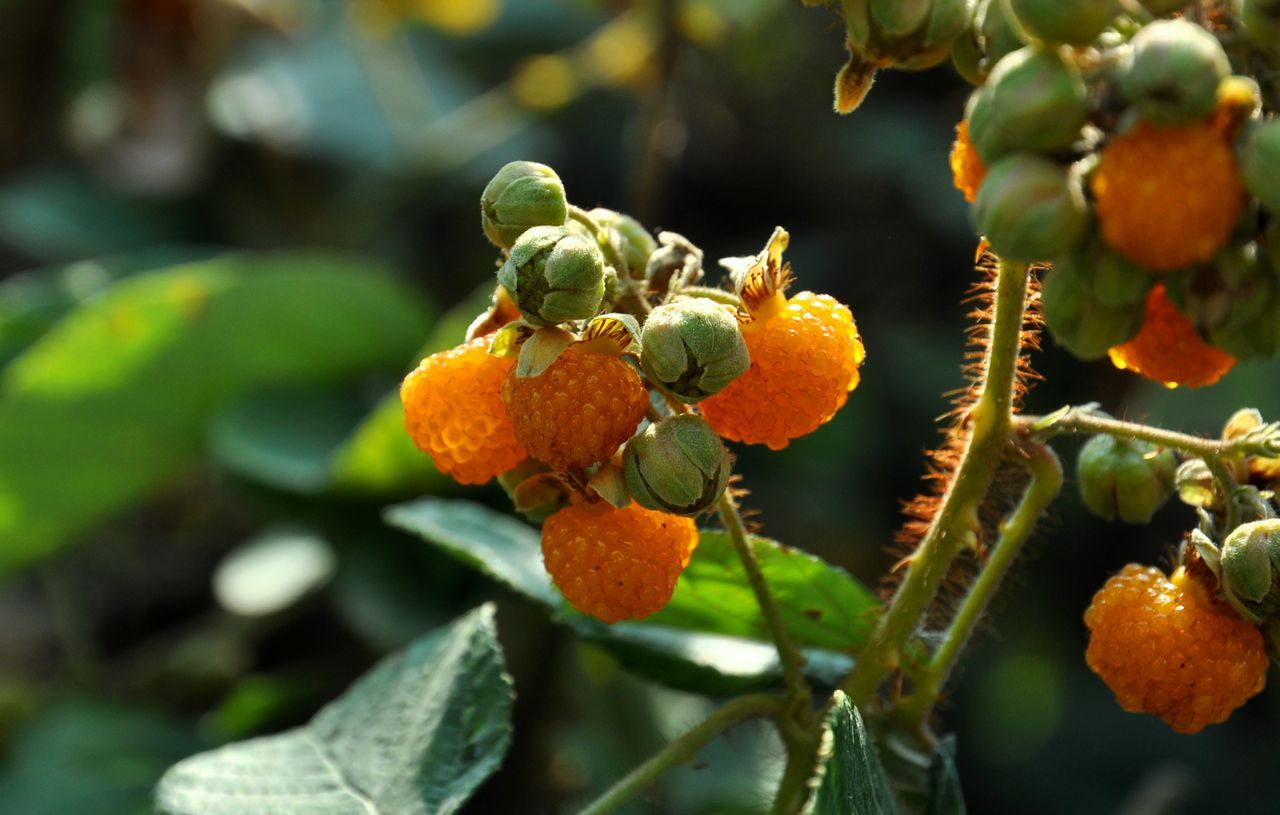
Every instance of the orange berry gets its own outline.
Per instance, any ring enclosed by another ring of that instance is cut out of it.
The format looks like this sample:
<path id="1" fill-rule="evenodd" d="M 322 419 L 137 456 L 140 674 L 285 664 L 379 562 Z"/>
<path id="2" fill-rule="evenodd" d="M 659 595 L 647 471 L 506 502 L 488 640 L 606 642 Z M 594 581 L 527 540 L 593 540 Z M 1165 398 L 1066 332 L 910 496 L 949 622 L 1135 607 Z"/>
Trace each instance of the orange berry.
<path id="1" fill-rule="evenodd" d="M 585 351 L 571 346 L 550 367 L 535 377 L 519 377 L 512 369 L 502 385 L 501 396 L 518 438 L 533 457 L 560 471 L 587 466 L 607 459 L 631 436 L 646 413 L 648 395 L 636 371 L 618 355 Z"/>
<path id="2" fill-rule="evenodd" d="M 513 468 L 526 457 L 526 451 L 517 440 L 500 398 L 500 389 L 513 361 L 488 354 L 488 337 L 478 337 L 450 350 L 428 356 L 404 380 L 401 387 L 401 398 L 405 411 L 405 425 L 416 446 L 431 457 L 438 469 L 464 484 L 480 484 Z"/>
<path id="3" fill-rule="evenodd" d="M 949 158 L 950 165 L 953 175 L 953 182 L 956 188 L 963 193 L 966 200 L 971 203 L 975 201 L 977 193 L 987 173 L 987 169 L 970 140 L 967 120 L 962 120 L 956 128 L 956 135 Z"/>
<path id="4" fill-rule="evenodd" d="M 1233 149 L 1208 122 L 1197 122 L 1179 127 L 1157 128 L 1144 122 L 1129 132 L 1117 137 L 1104 149 L 1091 185 L 1101 232 L 1106 245 L 1131 261 L 1153 270 L 1168 271 L 1211 259 L 1227 242 L 1241 214 L 1245 195 Z"/>
<path id="5" fill-rule="evenodd" d="M 1086 655 L 1087 664 L 1110 687 L 1122 709 L 1156 714 L 1177 732 L 1190 734 L 1224 720 L 1237 708 L 1264 688 L 1269 661 L 1260 629 L 1208 601 L 1201 587 L 1180 568 L 1170 580 L 1158 569 L 1130 563 L 1097 592 L 1083 618 L 1091 633 Z"/>
<path id="6" fill-rule="evenodd" d="M 1116 368 L 1129 370 L 1172 387 L 1179 385 L 1198 387 L 1215 383 L 1234 366 L 1236 359 L 1202 340 L 1191 321 L 1179 311 L 1167 295 L 1164 284 L 1156 284 L 1147 296 L 1145 319 L 1139 332 L 1131 341 L 1109 349 L 1109 355 Z"/>
<path id="7" fill-rule="evenodd" d="M 698 542 L 698 533 L 693 519 L 645 509 L 634 503 L 620 510 L 602 502 L 574 504 L 555 513 L 543 524 L 542 550 L 548 573 L 572 606 L 579 611 L 609 623 L 645 617 L 663 608 L 670 599 L 677 581 Z"/>
<path id="8" fill-rule="evenodd" d="M 865 352 L 850 310 L 830 296 L 804 291 L 785 301 L 781 292 L 742 327 L 751 362 L 748 371 L 700 405 L 705 419 L 724 438 L 747 443 L 763 443 L 776 450 L 784 448 L 790 440 L 810 433 L 831 419 L 860 381 L 859 368 Z"/>

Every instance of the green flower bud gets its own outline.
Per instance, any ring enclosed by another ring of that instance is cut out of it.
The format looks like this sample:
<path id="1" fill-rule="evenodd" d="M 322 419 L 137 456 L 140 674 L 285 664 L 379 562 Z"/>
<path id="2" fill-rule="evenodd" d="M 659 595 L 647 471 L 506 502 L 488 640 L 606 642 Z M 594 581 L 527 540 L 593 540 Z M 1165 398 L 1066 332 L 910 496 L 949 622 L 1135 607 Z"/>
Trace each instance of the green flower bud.
<path id="1" fill-rule="evenodd" d="M 864 62 L 877 66 L 918 70 L 934 66 L 945 60 L 953 42 L 969 19 L 968 0 L 844 0 L 845 16 L 850 51 Z"/>
<path id="2" fill-rule="evenodd" d="M 727 307 L 703 298 L 681 298 L 654 309 L 647 318 L 641 334 L 641 365 L 650 378 L 684 401 L 697 402 L 719 392 L 748 369 L 750 361 L 737 318 Z"/>
<path id="3" fill-rule="evenodd" d="M 1208 117 L 1214 111 L 1219 83 L 1230 73 L 1230 64 L 1226 54 L 1216 37 L 1198 25 L 1183 19 L 1157 21 L 1146 26 L 1133 38 L 1133 58 L 1131 66 L 1121 79 L 1121 86 L 1126 96 L 1150 122 L 1163 127 Z"/>
<path id="4" fill-rule="evenodd" d="M 628 269 L 618 271 L 627 273 L 634 279 L 643 278 L 649 258 L 657 248 L 657 242 L 640 222 L 628 215 L 604 208 L 596 208 L 587 213 L 604 231 L 603 239 L 608 241 L 617 248 Z"/>
<path id="5" fill-rule="evenodd" d="M 1156 281 L 1156 275 L 1106 247 L 1102 242 L 1098 241 L 1094 246 L 1092 256 L 1093 269 L 1092 278 L 1092 294 L 1102 306 L 1119 307 L 1145 304 L 1149 291 Z"/>
<path id="6" fill-rule="evenodd" d="M 510 249 L 523 232 L 530 227 L 546 225 L 559 226 L 564 224 L 567 217 L 567 201 L 562 183 L 555 171 L 545 165 L 526 161 L 514 161 L 503 166 L 482 191 L 481 202 L 482 228 L 489 240 L 499 248 Z"/>
<path id="7" fill-rule="evenodd" d="M 1063 166 L 1032 154 L 1018 153 L 1002 159 L 991 167 L 978 193 L 974 209 L 977 227 L 1000 257 L 1014 261 L 1033 262 L 1066 255 L 1080 243 L 1087 233 L 1089 222 L 1082 190 L 1077 179 Z"/>
<path id="8" fill-rule="evenodd" d="M 628 442 L 624 454 L 624 470 L 627 487 L 636 503 L 649 509 L 691 516 L 710 508 L 719 500 L 727 485 L 731 468 L 728 455 L 719 437 L 706 421 L 692 414 L 681 414 L 651 425 Z"/>
<path id="9" fill-rule="evenodd" d="M 1208 340 L 1239 359 L 1268 358 L 1280 348 L 1280 280 L 1268 257 L 1254 243 L 1229 248 L 1218 256 L 1211 267 L 1202 267 L 1194 279 L 1209 277 L 1216 289 L 1193 291 L 1187 298 L 1190 312 L 1197 315 L 1197 324 L 1207 327 Z M 1197 314 L 1211 309 L 1211 314 Z"/>
<path id="10" fill-rule="evenodd" d="M 1097 38 L 1107 26 L 1117 11 L 1115 0 L 1010 0 L 1010 8 L 1018 24 L 1030 35 L 1046 42 L 1085 45 Z"/>
<path id="11" fill-rule="evenodd" d="M 1249 191 L 1259 199 L 1263 206 L 1280 218 L 1280 120 L 1272 119 L 1255 127 L 1249 135 L 1244 147 L 1241 168 L 1244 181 Z"/>
<path id="12" fill-rule="evenodd" d="M 1130 523 L 1146 523 L 1173 493 L 1177 465 L 1173 452 L 1139 441 L 1118 440 L 1110 436 L 1098 435 L 1090 439 L 1081 450 L 1077 465 L 1081 497 L 1088 508 L 1097 515 L 1108 520 L 1118 519 Z"/>
<path id="13" fill-rule="evenodd" d="M 1251 41 L 1260 47 L 1274 51 L 1280 50 L 1280 0 L 1235 0 L 1234 6 L 1246 34 Z"/>
<path id="14" fill-rule="evenodd" d="M 1220 557 L 1221 584 L 1227 597 L 1237 609 L 1255 622 L 1275 618 L 1280 611 L 1280 582 L 1275 579 L 1275 571 L 1280 568 L 1280 519 L 1273 518 L 1250 522 L 1237 527 L 1228 536 L 1222 547 Z"/>
<path id="15" fill-rule="evenodd" d="M 1042 304 L 1045 320 L 1056 341 L 1078 358 L 1088 360 L 1101 358 L 1113 347 L 1131 339 L 1141 328 L 1145 310 L 1142 298 L 1128 304 L 1110 305 L 1102 303 L 1094 291 L 1098 271 L 1097 260 L 1100 251 L 1096 245 L 1084 247 L 1056 262 L 1042 284 Z"/>
<path id="16" fill-rule="evenodd" d="M 1048 152 L 1068 147 L 1078 139 L 1088 116 L 1087 92 L 1079 70 L 1057 50 L 1028 47 L 1007 55 L 996 64 L 980 94 L 984 98 L 975 102 L 969 124 L 971 140 L 985 163 L 992 164 L 1006 153 L 1018 149 Z"/>
<path id="17" fill-rule="evenodd" d="M 591 318 L 599 310 L 605 291 L 605 270 L 603 256 L 594 242 L 563 227 L 537 226 L 526 230 L 515 243 L 507 260 L 498 272 L 498 281 L 506 289 L 526 320 L 536 325 L 549 325 Z"/>

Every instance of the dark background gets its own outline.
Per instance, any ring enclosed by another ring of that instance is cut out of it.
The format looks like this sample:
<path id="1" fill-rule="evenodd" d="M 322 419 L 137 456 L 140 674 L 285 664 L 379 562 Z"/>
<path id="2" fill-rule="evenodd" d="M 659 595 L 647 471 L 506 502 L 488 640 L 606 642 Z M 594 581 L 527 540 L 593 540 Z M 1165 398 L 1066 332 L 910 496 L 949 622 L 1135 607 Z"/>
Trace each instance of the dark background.
<path id="1" fill-rule="evenodd" d="M 417 13 L 375 0 L 0 0 L 0 278 L 1 304 L 30 270 L 147 252 L 151 267 L 225 251 L 320 247 L 374 256 L 409 281 L 438 315 L 489 277 L 495 256 L 478 228 L 475 203 L 486 180 L 505 161 L 522 157 L 554 165 L 575 204 L 627 210 L 651 227 L 679 230 L 714 258 L 757 252 L 776 223 L 788 227 L 797 286 L 831 293 L 852 307 L 869 353 L 861 385 L 831 425 L 779 452 L 739 449 L 740 468 L 767 535 L 818 554 L 874 586 L 887 567 L 899 502 L 914 492 L 948 392 L 958 386 L 974 240 L 965 202 L 951 186 L 946 156 L 967 89 L 948 67 L 922 74 L 883 73 L 864 108 L 844 119 L 831 112 L 830 83 L 843 58 L 840 25 L 832 13 L 780 0 L 713 0 L 655 4 L 577 0 L 494 0 L 494 18 L 448 23 L 469 0 L 422 0 Z M 304 719 L 389 648 L 489 597 L 500 602 L 499 624 L 518 692 L 514 748 L 468 812 L 566 812 L 697 718 L 708 702 L 628 678 L 602 653 L 577 645 L 526 603 L 376 521 L 381 502 L 309 496 L 261 485 L 210 456 L 141 504 L 104 522 L 69 549 L 0 583 L 0 804 L 6 814 L 73 812 L 46 789 L 93 783 L 58 745 L 90 743 L 129 813 L 163 761 L 142 755 L 129 765 L 124 744 L 163 741 L 167 761 L 211 743 L 279 729 Z M 1162 563 L 1194 516 L 1172 504 L 1147 528 L 1107 524 L 1083 513 L 1070 478 L 1076 442 L 1060 443 L 1069 484 L 971 650 L 938 724 L 958 734 L 958 762 L 971 813 L 1275 812 L 1277 696 L 1269 689 L 1224 724 L 1192 738 L 1174 735 L 1154 718 L 1124 714 L 1084 664 L 1083 609 L 1107 575 L 1128 561 Z M 1034 365 L 1047 378 L 1027 398 L 1031 412 L 1094 400 L 1117 414 L 1211 435 L 1241 405 L 1280 415 L 1276 364 L 1243 365 L 1212 390 L 1168 391 L 1097 363 L 1078 363 L 1047 340 Z M 319 529 L 339 556 L 334 581 L 269 622 L 248 624 L 219 610 L 209 586 L 218 561 L 248 538 L 284 523 Z M 708 752 L 701 768 L 679 771 L 634 812 L 757 812 L 782 749 L 760 728 L 746 728 Z M 605 26 L 602 62 L 528 63 L 532 55 L 571 52 Z M 15 313 L 0 310 L 1 361 L 21 352 Z M 506 506 L 498 489 L 465 490 L 436 483 L 438 491 Z M 664 33 L 652 16 L 675 6 L 679 23 Z M 385 387 L 403 371 L 371 372 Z M 569 85 L 551 82 L 567 64 Z"/>

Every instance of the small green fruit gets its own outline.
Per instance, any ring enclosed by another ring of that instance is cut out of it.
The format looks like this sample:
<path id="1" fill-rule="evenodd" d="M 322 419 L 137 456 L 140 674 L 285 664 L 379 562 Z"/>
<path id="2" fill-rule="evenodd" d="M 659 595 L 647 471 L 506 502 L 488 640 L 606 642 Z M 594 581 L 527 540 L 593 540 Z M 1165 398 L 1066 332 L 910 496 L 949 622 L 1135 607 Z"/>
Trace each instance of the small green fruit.
<path id="1" fill-rule="evenodd" d="M 1222 546 L 1220 559 L 1221 581 L 1224 592 L 1233 605 L 1253 618 L 1255 622 L 1275 618 L 1280 609 L 1280 587 L 1275 578 L 1275 571 L 1280 568 L 1280 519 L 1273 518 L 1242 524 L 1232 531 Z"/>
<path id="2" fill-rule="evenodd" d="M 986 98 L 976 101 L 970 117 L 970 137 L 984 162 L 992 164 L 1005 153 L 1017 149 L 1050 152 L 1068 147 L 1077 140 L 1088 117 L 1087 91 L 1079 70 L 1056 49 L 1027 47 L 1007 55 L 996 64 L 980 94 Z"/>
<path id="3" fill-rule="evenodd" d="M 1173 494 L 1177 464 L 1172 451 L 1139 441 L 1118 440 L 1110 436 L 1098 435 L 1090 439 L 1081 450 L 1077 465 L 1081 497 L 1088 508 L 1097 515 L 1108 520 L 1118 519 L 1130 523 L 1146 523 Z"/>
<path id="4" fill-rule="evenodd" d="M 617 248 L 626 263 L 627 268 L 618 272 L 628 274 L 634 279 L 643 278 L 649 258 L 657 248 L 657 242 L 640 222 L 628 215 L 604 208 L 592 209 L 588 214 L 604 232 L 603 238 Z"/>
<path id="5" fill-rule="evenodd" d="M 627 488 L 635 502 L 648 509 L 693 516 L 707 510 L 717 502 L 726 488 L 731 469 L 728 455 L 720 438 L 705 420 L 692 414 L 681 414 L 651 425 L 628 442 L 624 454 L 624 470 Z"/>
<path id="6" fill-rule="evenodd" d="M 535 226 L 525 231 L 514 244 L 507 260 L 498 272 L 499 283 L 505 288 L 526 320 L 536 325 L 550 325 L 593 317 L 599 310 L 605 291 L 605 269 L 603 257 L 596 243 L 563 227 L 549 226 Z"/>
<path id="7" fill-rule="evenodd" d="M 1084 197 L 1078 181 L 1066 167 L 1032 154 L 1017 153 L 997 161 L 990 169 L 978 193 L 974 209 L 977 226 L 999 256 L 1011 261 L 1034 262 L 1064 256 L 1080 244 L 1087 233 L 1089 224 Z"/>
<path id="8" fill-rule="evenodd" d="M 1183 19 L 1157 21 L 1146 26 L 1133 38 L 1133 61 L 1120 83 L 1126 96 L 1151 123 L 1161 126 L 1169 126 L 1207 117 L 1214 111 L 1219 83 L 1230 73 L 1230 63 L 1222 46 L 1214 35 L 1198 25 Z"/>
<path id="9" fill-rule="evenodd" d="M 1115 0 L 1009 0 L 1010 8 L 1018 24 L 1029 34 L 1045 42 L 1078 45 L 1086 45 L 1099 36 L 1116 14 Z"/>
<path id="10" fill-rule="evenodd" d="M 482 228 L 489 240 L 499 248 L 510 249 L 523 232 L 530 227 L 546 225 L 559 226 L 564 224 L 567 217 L 567 202 L 564 188 L 558 175 L 549 166 L 527 161 L 514 161 L 503 166 L 486 186 L 481 195 Z"/>
<path id="11" fill-rule="evenodd" d="M 1247 188 L 1273 215 L 1280 218 L 1280 120 L 1272 119 L 1258 125 L 1249 133 L 1244 148 L 1241 166 L 1243 178 Z"/>
<path id="12" fill-rule="evenodd" d="M 1057 342 L 1079 359 L 1090 360 L 1104 357 L 1108 350 L 1129 340 L 1140 330 L 1144 316 L 1144 304 L 1142 299 L 1122 305 L 1103 304 L 1095 293 L 1098 272 L 1097 257 L 1101 252 L 1096 245 L 1084 247 L 1056 262 L 1044 280 L 1042 290 L 1042 307 L 1046 323 Z"/>
<path id="13" fill-rule="evenodd" d="M 737 318 L 726 306 L 701 298 L 679 298 L 673 302 L 655 308 L 646 319 L 641 336 L 641 365 L 650 378 L 684 401 L 697 402 L 719 392 L 748 369 L 750 361 Z"/>

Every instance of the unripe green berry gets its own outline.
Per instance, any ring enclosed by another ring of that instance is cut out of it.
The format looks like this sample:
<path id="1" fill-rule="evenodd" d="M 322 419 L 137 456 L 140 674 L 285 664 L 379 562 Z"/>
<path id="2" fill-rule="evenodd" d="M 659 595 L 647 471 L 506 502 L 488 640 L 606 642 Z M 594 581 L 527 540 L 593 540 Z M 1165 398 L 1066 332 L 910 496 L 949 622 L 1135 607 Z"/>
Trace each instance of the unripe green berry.
<path id="1" fill-rule="evenodd" d="M 644 508 L 684 515 L 695 515 L 710 508 L 719 500 L 727 485 L 731 468 L 728 455 L 720 438 L 705 420 L 692 414 L 681 414 L 652 424 L 629 441 L 624 452 L 624 470 L 627 487 L 634 501 Z"/>
<path id="2" fill-rule="evenodd" d="M 970 139 L 985 163 L 992 164 L 1010 150 L 1053 151 L 1068 147 L 1078 139 L 1088 116 L 1087 92 L 1079 70 L 1056 49 L 1029 47 L 1014 52 L 1002 58 L 992 71 L 980 95 L 987 97 L 977 102 L 969 123 Z M 990 107 L 982 111 L 976 106 Z"/>
<path id="3" fill-rule="evenodd" d="M 1280 0 L 1235 0 L 1235 10 L 1249 39 L 1261 48 L 1273 51 L 1280 51 Z"/>
<path id="4" fill-rule="evenodd" d="M 1042 305 L 1045 320 L 1056 341 L 1078 358 L 1088 360 L 1101 358 L 1113 347 L 1129 340 L 1140 330 L 1144 316 L 1144 301 L 1140 299 L 1126 304 L 1103 304 L 1095 293 L 1097 258 L 1101 252 L 1095 244 L 1081 248 L 1055 263 L 1043 282 Z"/>
<path id="5" fill-rule="evenodd" d="M 1221 582 L 1225 593 L 1235 606 L 1253 617 L 1258 621 L 1275 618 L 1280 609 L 1280 586 L 1276 580 L 1275 570 L 1280 569 L 1280 519 L 1271 518 L 1242 524 L 1231 532 L 1222 546 L 1220 557 Z"/>
<path id="6" fill-rule="evenodd" d="M 498 280 L 507 291 L 526 320 L 536 325 L 549 325 L 590 318 L 598 312 L 605 292 L 605 268 L 602 253 L 594 242 L 563 227 L 537 226 L 526 230 L 515 243 L 507 260 L 498 272 Z"/>
<path id="7" fill-rule="evenodd" d="M 1086 45 L 1099 36 L 1116 14 L 1115 0 L 1010 0 L 1009 5 L 1018 24 L 1030 35 L 1045 42 L 1078 45 Z"/>
<path id="8" fill-rule="evenodd" d="M 499 248 L 510 249 L 523 232 L 530 227 L 547 225 L 562 226 L 567 218 L 567 202 L 564 188 L 558 175 L 549 166 L 527 161 L 514 161 L 503 166 L 487 185 L 481 195 L 482 228 L 489 240 Z"/>
<path id="9" fill-rule="evenodd" d="M 604 232 L 603 238 L 618 248 L 627 268 L 618 272 L 628 274 L 634 279 L 643 278 L 648 260 L 657 247 L 657 242 L 640 222 L 628 215 L 604 208 L 596 208 L 587 213 Z"/>
<path id="10" fill-rule="evenodd" d="M 726 306 L 701 298 L 681 298 L 654 309 L 646 319 L 641 336 L 641 364 L 648 376 L 674 395 L 687 402 L 696 402 L 714 395 L 748 370 L 750 360 L 737 318 Z"/>
<path id="11" fill-rule="evenodd" d="M 1064 256 L 1080 244 L 1088 229 L 1088 217 L 1082 190 L 1067 168 L 1033 154 L 1017 153 L 1000 160 L 991 167 L 978 193 L 974 209 L 978 231 L 984 235 L 999 256 L 1011 261 L 1032 262 Z"/>
<path id="12" fill-rule="evenodd" d="M 1123 92 L 1147 120 L 1161 127 L 1205 118 L 1214 111 L 1219 83 L 1230 73 L 1230 63 L 1224 50 L 1215 36 L 1200 26 L 1183 19 L 1157 21 L 1146 26 L 1133 38 L 1133 61 L 1121 81 Z"/>
<path id="13" fill-rule="evenodd" d="M 1130 523 L 1146 523 L 1173 493 L 1177 466 L 1175 457 L 1170 450 L 1134 440 L 1119 440 L 1110 436 L 1098 435 L 1090 439 L 1081 450 L 1077 465 L 1081 497 L 1088 508 L 1097 515 L 1108 520 L 1118 519 Z"/>
<path id="14" fill-rule="evenodd" d="M 1244 147 L 1241 168 L 1244 181 L 1250 193 L 1257 197 L 1264 207 L 1280 218 L 1280 120 L 1272 119 L 1257 125 L 1249 134 Z"/>

